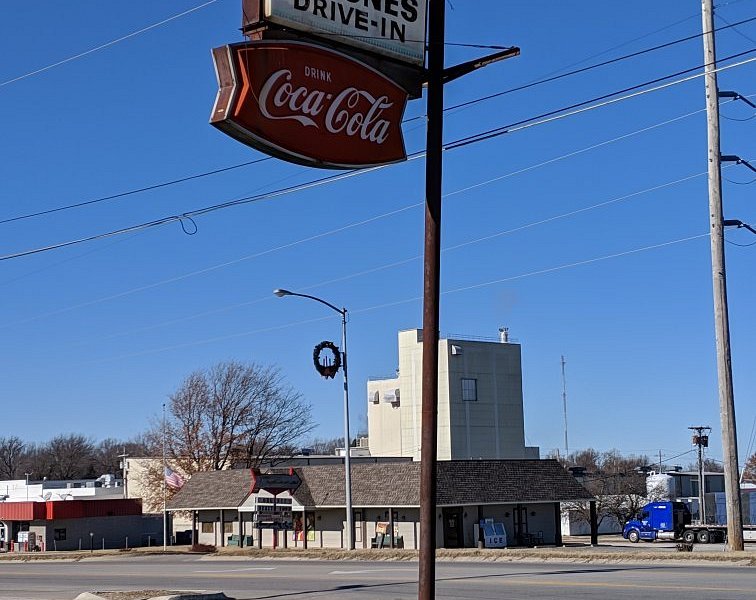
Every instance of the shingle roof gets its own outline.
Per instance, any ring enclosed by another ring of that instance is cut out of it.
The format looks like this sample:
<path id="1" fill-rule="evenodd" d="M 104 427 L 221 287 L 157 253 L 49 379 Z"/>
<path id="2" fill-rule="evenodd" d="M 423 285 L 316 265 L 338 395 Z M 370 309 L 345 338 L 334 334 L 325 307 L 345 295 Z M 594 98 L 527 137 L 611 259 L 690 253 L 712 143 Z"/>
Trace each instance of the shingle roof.
<path id="1" fill-rule="evenodd" d="M 574 477 L 563 468 L 557 460 L 483 460 L 439 462 L 437 473 L 437 504 L 442 505 L 534 502 L 572 501 L 592 499 L 592 494 L 576 481 Z"/>
<path id="2" fill-rule="evenodd" d="M 593 496 L 554 460 L 535 460 L 490 460 L 438 461 L 437 466 L 437 505 L 447 505 L 571 501 L 588 500 Z M 352 506 L 419 506 L 420 463 L 352 465 Z M 296 469 L 304 484 L 293 494 L 299 503 L 307 507 L 340 506 L 345 505 L 344 466 L 319 466 Z"/>
<path id="3" fill-rule="evenodd" d="M 399 463 L 357 464 L 351 466 L 352 496 L 352 506 L 418 506 L 419 502 L 420 463 L 416 462 Z M 345 473 L 343 465 L 321 466 L 303 467 L 295 469 L 303 482 L 294 494 L 294 498 L 305 507 L 345 506 Z"/>
<path id="4" fill-rule="evenodd" d="M 504 504 L 589 500 L 592 494 L 582 486 L 555 460 L 534 460 L 487 460 L 441 461 L 437 463 L 437 505 Z M 400 463 L 356 464 L 351 466 L 352 484 L 352 503 L 354 507 L 375 506 L 420 506 L 420 462 Z M 248 470 L 232 470 L 195 474 L 168 504 L 168 509 L 234 508 L 243 503 L 249 493 L 251 478 Z M 340 464 L 295 468 L 303 482 L 293 495 L 298 503 L 308 508 L 345 506 L 344 466 Z"/>
<path id="5" fill-rule="evenodd" d="M 200 472 L 193 475 L 167 504 L 167 508 L 173 510 L 181 509 L 222 508 L 234 509 L 241 505 L 250 493 L 251 485 L 251 472 L 247 469 Z"/>

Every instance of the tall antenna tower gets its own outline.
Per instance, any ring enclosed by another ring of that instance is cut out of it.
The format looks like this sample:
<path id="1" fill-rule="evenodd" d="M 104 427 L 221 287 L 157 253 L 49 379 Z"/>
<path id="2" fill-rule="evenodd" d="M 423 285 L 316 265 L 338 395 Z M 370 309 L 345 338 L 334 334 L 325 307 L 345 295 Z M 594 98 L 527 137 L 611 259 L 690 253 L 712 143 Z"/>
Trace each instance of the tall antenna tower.
<path id="1" fill-rule="evenodd" d="M 566 362 L 564 357 L 562 354 L 561 359 L 562 388 L 563 413 L 564 425 L 564 436 L 565 456 L 569 456 L 568 432 L 567 409 L 566 377 L 565 372 L 565 368 Z"/>

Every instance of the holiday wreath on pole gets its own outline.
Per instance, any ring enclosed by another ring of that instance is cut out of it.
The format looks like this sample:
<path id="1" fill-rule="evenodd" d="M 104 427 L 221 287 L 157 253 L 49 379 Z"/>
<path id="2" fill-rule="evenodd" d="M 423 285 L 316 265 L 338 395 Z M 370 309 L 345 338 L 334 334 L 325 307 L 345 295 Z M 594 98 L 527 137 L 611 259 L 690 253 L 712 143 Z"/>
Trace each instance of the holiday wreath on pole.
<path id="1" fill-rule="evenodd" d="M 334 378 L 340 368 L 342 363 L 340 350 L 332 341 L 323 341 L 314 348 L 313 355 L 314 364 L 316 369 L 321 376 L 327 378 Z M 331 350 L 332 358 L 327 355 L 321 358 L 324 350 Z"/>

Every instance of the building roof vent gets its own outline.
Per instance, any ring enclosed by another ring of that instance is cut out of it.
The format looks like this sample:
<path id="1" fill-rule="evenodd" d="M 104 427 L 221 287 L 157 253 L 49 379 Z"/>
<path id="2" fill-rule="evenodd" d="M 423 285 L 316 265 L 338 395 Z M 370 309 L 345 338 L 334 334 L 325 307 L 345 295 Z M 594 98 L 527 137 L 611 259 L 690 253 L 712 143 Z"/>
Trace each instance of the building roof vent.
<path id="1" fill-rule="evenodd" d="M 499 339 L 500 343 L 509 343 L 509 328 L 507 327 L 501 327 L 498 329 L 499 333 Z"/>

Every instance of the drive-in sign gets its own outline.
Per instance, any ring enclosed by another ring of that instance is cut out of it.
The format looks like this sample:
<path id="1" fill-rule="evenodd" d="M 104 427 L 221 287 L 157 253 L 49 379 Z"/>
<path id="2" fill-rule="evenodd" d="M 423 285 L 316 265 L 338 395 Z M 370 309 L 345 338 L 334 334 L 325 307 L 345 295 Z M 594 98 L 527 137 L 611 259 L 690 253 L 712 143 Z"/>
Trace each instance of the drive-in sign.
<path id="1" fill-rule="evenodd" d="M 420 66 L 424 63 L 427 0 L 264 0 L 263 16 L 266 21 L 364 49 L 371 52 Z"/>
<path id="2" fill-rule="evenodd" d="M 396 162 L 406 159 L 401 123 L 408 97 L 405 90 L 376 70 L 339 52 L 305 42 L 264 40 L 215 48 L 213 52 L 220 89 L 210 122 L 235 139 L 273 155 L 296 163 L 329 168 L 356 168 Z"/>

